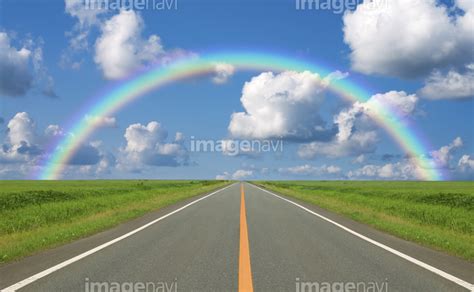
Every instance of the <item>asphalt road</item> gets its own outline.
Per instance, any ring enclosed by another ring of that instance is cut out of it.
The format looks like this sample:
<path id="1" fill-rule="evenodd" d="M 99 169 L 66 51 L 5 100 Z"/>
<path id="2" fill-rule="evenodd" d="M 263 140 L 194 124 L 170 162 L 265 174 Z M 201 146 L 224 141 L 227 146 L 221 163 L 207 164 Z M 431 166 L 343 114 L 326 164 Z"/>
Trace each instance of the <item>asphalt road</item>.
<path id="1" fill-rule="evenodd" d="M 334 216 L 330 218 L 345 226 L 357 228 L 360 233 L 386 245 L 403 251 L 403 255 L 418 258 L 422 264 L 416 264 L 354 234 L 283 199 L 245 183 L 233 185 L 188 206 L 182 204 L 168 210 L 163 210 L 142 220 L 149 222 L 170 213 L 174 213 L 143 229 L 93 253 L 67 263 L 51 272 L 43 272 L 49 268 L 81 254 L 91 248 L 91 241 L 98 245 L 109 242 L 112 237 L 135 230 L 137 226 L 130 225 L 124 229 L 85 239 L 69 247 L 64 247 L 31 257 L 19 262 L 0 267 L 1 288 L 16 284 L 20 291 L 106 291 L 97 289 L 121 287 L 124 292 L 133 287 L 140 291 L 199 291 L 232 291 L 250 289 L 258 291 L 342 291 L 340 287 L 355 291 L 466 291 L 467 289 L 450 278 L 458 279 L 468 284 L 473 282 L 474 269 L 472 264 L 423 248 L 357 225 L 349 220 Z M 439 263 L 438 269 L 447 273 L 443 276 L 430 270 L 432 263 Z M 333 290 L 322 290 L 329 285 Z M 422 265 L 429 261 L 428 269 Z M 142 226 L 145 222 L 135 221 Z"/>

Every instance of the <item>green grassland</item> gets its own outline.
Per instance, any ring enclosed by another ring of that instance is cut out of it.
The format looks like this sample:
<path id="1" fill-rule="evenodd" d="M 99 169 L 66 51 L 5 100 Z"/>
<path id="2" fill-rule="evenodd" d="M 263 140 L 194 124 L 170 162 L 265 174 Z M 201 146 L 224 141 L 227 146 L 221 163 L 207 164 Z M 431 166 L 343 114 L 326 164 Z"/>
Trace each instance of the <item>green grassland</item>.
<path id="1" fill-rule="evenodd" d="M 461 257 L 470 261 L 474 261 L 474 182 L 400 182 L 378 181 L 287 181 L 271 182 L 257 182 L 257 184 L 266 188 L 297 199 L 317 205 L 321 207 L 346 216 L 402 238 L 408 240 Z"/>
<path id="2" fill-rule="evenodd" d="M 229 183 L 221 181 L 182 181 L 132 180 L 99 181 L 0 181 L 0 263 L 11 261 L 44 249 L 53 247 L 109 228 L 127 220 L 141 216 L 147 212 L 161 208 L 200 194 L 219 188 Z"/>

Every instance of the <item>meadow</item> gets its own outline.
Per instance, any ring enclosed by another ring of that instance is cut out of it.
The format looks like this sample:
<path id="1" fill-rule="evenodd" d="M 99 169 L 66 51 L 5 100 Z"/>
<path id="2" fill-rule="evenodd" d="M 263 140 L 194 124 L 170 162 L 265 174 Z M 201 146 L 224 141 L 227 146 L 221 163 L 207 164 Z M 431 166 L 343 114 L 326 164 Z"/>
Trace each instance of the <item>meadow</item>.
<path id="1" fill-rule="evenodd" d="M 170 181 L 148 180 L 98 180 L 96 181 L 0 181 L 0 263 L 7 262 L 96 233 L 142 215 L 146 213 L 213 190 L 224 186 L 230 182 L 222 181 Z"/>
<path id="2" fill-rule="evenodd" d="M 472 262 L 474 261 L 474 182 L 401 182 L 379 181 L 267 181 L 256 184 L 271 190 L 321 207 L 348 217 L 399 237 L 463 258 Z"/>

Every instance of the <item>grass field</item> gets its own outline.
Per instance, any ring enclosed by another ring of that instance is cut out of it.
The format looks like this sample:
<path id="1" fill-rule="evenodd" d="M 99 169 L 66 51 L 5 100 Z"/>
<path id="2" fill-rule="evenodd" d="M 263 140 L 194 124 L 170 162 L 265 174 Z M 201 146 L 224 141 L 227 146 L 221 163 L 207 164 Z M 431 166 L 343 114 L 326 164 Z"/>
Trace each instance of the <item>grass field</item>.
<path id="1" fill-rule="evenodd" d="M 56 246 L 100 231 L 109 228 L 127 220 L 141 216 L 147 212 L 167 206 L 177 202 L 221 187 L 229 183 L 221 181 L 154 181 L 118 180 L 116 181 L 0 181 L 0 263 L 11 261 L 44 249 Z"/>
<path id="2" fill-rule="evenodd" d="M 461 257 L 470 261 L 474 261 L 474 182 L 397 182 L 363 181 L 282 181 L 280 182 L 258 182 L 257 184 L 279 193 L 317 205 L 321 207 L 349 217 L 355 220 L 372 226 L 378 229 L 408 240 Z"/>

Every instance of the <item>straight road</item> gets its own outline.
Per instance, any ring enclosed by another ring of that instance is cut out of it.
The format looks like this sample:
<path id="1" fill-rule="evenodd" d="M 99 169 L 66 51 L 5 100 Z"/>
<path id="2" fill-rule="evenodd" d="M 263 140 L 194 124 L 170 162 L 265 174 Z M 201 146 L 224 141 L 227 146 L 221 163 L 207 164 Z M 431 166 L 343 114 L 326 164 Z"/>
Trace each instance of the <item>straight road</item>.
<path id="1" fill-rule="evenodd" d="M 454 258 L 450 259 L 455 266 L 458 262 L 462 276 L 446 273 L 422 262 L 418 263 L 410 260 L 418 252 L 423 253 L 425 248 L 415 247 L 412 255 L 397 254 L 350 232 L 300 206 L 247 183 L 238 183 L 174 210 L 172 214 L 153 219 L 146 227 L 87 254 L 71 254 L 69 262 L 58 262 L 55 268 L 47 270 L 39 270 L 23 279 L 3 279 L 0 283 L 7 289 L 18 289 L 22 291 L 107 291 L 118 287 L 124 291 L 130 291 L 131 286 L 140 291 L 295 291 L 340 291 L 344 288 L 354 291 L 468 291 L 473 277 L 467 279 L 465 275 L 474 275 L 474 267 L 470 264 Z M 26 267 L 19 262 L 12 265 L 0 267 L 0 275 L 14 275 Z M 31 264 L 35 256 L 25 261 Z M 329 287 L 333 290 L 323 289 Z"/>

